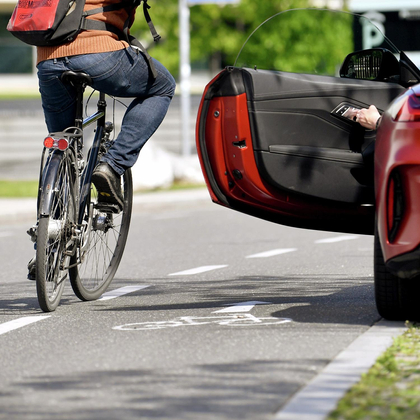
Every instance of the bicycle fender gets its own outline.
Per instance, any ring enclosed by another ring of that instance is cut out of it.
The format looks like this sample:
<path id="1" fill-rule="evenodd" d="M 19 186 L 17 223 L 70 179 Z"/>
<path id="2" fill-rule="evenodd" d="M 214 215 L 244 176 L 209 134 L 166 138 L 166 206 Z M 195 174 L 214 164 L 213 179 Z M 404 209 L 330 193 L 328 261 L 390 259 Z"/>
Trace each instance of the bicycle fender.
<path id="1" fill-rule="evenodd" d="M 42 179 L 42 184 L 40 193 L 39 216 L 40 217 L 50 216 L 53 194 L 61 161 L 63 157 L 63 152 L 56 151 L 52 155 L 48 164 L 48 167 L 46 172 Z"/>

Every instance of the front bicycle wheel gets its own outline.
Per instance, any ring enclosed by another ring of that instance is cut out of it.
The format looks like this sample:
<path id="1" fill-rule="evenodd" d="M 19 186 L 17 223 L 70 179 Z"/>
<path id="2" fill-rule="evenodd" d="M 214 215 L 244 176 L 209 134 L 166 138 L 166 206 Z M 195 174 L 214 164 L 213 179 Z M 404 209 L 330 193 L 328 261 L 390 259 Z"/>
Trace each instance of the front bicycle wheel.
<path id="1" fill-rule="evenodd" d="M 55 310 L 60 301 L 68 271 L 68 264 L 70 260 L 70 253 L 74 251 L 74 229 L 76 228 L 77 214 L 76 200 L 77 195 L 77 175 L 71 150 L 70 149 L 59 159 L 59 163 L 51 164 L 46 164 L 44 181 L 41 187 L 44 200 L 48 200 L 49 204 L 48 215 L 40 214 L 37 230 L 36 253 L 36 286 L 39 305 L 44 312 L 50 312 Z"/>
<path id="2" fill-rule="evenodd" d="M 128 169 L 122 177 L 122 188 L 124 196 L 124 203 L 123 210 L 117 214 L 100 207 L 97 202 L 97 193 L 95 188 L 91 185 L 90 199 L 87 203 L 81 228 L 81 239 L 76 254 L 72 259 L 72 266 L 69 271 L 72 288 L 78 298 L 85 301 L 98 299 L 106 290 L 113 279 L 120 263 L 126 243 L 131 219 L 133 189 L 131 169 Z"/>

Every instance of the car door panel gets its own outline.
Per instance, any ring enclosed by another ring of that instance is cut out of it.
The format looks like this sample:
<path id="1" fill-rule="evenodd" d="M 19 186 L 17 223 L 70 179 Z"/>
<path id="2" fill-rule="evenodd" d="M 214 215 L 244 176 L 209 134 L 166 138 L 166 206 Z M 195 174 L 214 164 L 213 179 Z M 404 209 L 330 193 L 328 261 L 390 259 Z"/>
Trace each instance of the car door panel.
<path id="1" fill-rule="evenodd" d="M 379 82 L 355 80 L 346 80 L 334 77 L 245 69 L 244 76 L 253 140 L 253 145 L 258 168 L 266 181 L 276 187 L 319 198 L 349 203 L 373 203 L 373 183 L 369 175 L 371 171 L 366 165 L 362 152 L 374 139 L 374 133 L 362 129 L 359 124 L 334 113 L 344 103 L 357 108 L 368 107 L 372 102 L 380 109 L 385 109 L 389 102 L 405 89 L 396 84 Z"/>

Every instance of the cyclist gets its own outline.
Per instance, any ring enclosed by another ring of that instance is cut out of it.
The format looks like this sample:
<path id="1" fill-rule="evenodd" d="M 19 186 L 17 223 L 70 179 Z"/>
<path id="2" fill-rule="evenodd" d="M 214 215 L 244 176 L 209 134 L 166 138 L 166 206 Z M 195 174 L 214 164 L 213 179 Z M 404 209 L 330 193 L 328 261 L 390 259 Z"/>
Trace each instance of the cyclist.
<path id="1" fill-rule="evenodd" d="M 119 39 L 115 33 L 102 30 L 87 30 L 82 32 L 71 42 L 63 45 L 37 48 L 37 64 L 39 85 L 46 124 L 49 132 L 59 132 L 73 125 L 75 119 L 76 91 L 72 85 L 63 83 L 60 78 L 65 70 L 82 71 L 91 76 L 93 88 L 113 96 L 134 98 L 125 113 L 122 123 L 121 130 L 114 143 L 93 172 L 92 181 L 98 191 L 98 200 L 116 205 L 122 210 L 123 202 L 120 179 L 125 170 L 133 166 L 137 160 L 140 150 L 160 125 L 165 116 L 175 90 L 175 80 L 165 67 L 156 60 L 152 59 L 156 72 L 156 77 L 152 76 L 146 57 L 139 49 L 131 46 L 126 41 Z M 134 20 L 135 9 L 123 9 L 107 11 L 89 16 L 88 18 L 109 24 L 121 31 L 125 29 L 124 24 L 129 19 L 131 25 Z M 121 0 L 86 0 L 85 11 L 120 3 Z M 34 279 L 35 264 L 32 259 L 28 265 L 29 273 L 28 278 Z"/>

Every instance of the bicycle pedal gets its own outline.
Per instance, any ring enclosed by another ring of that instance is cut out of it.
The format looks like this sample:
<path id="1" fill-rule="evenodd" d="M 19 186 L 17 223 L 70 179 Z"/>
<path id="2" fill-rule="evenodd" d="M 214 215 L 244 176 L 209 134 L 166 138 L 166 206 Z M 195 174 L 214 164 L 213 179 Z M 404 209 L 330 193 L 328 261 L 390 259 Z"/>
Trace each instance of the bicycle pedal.
<path id="1" fill-rule="evenodd" d="M 37 238 L 37 226 L 32 226 L 27 232 L 28 236 L 29 235 L 32 242 L 36 242 Z"/>
<path id="2" fill-rule="evenodd" d="M 94 208 L 100 211 L 100 212 L 117 214 L 121 212 L 121 208 L 116 204 L 108 203 L 103 203 L 99 202 L 94 205 Z"/>

